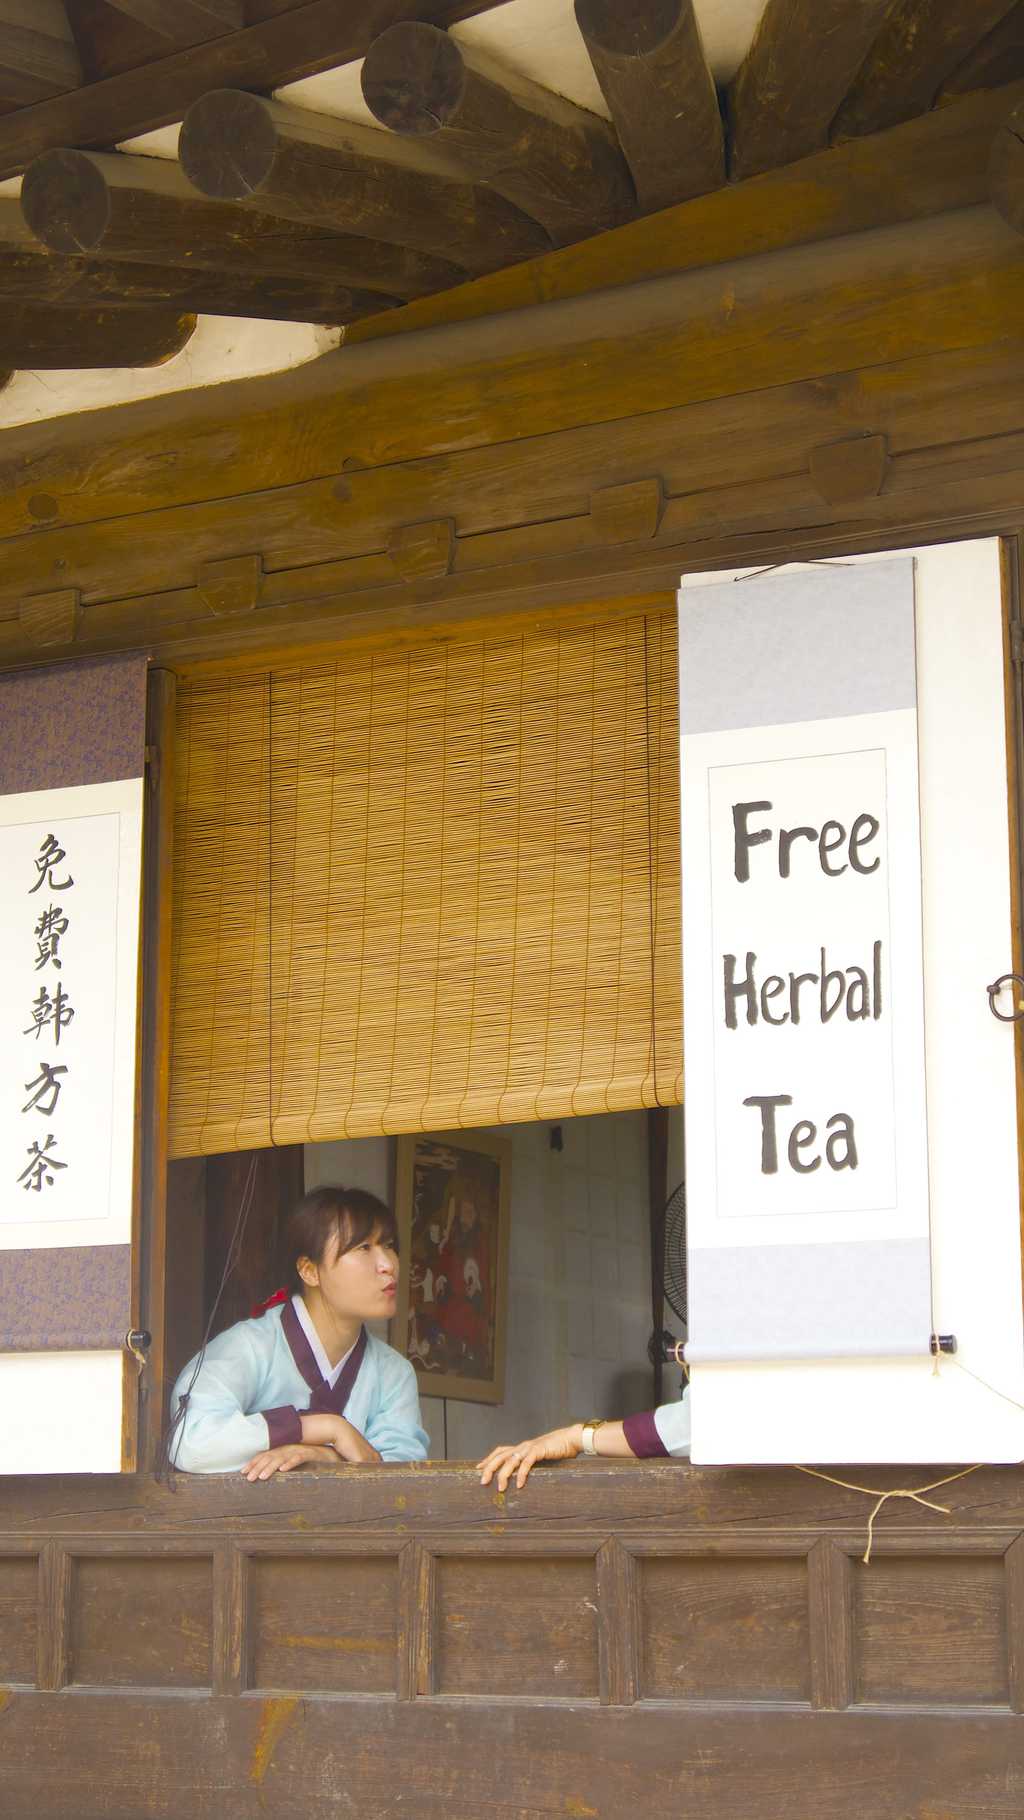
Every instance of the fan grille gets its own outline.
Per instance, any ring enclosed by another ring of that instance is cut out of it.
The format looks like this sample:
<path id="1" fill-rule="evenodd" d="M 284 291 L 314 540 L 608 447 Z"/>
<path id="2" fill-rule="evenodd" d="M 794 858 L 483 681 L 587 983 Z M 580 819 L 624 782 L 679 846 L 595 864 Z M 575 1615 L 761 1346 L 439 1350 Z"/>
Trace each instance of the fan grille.
<path id="1" fill-rule="evenodd" d="M 680 1182 L 669 1198 L 665 1206 L 662 1284 L 665 1299 L 676 1316 L 685 1326 L 687 1319 L 688 1278 L 686 1236 L 686 1196 L 685 1183 Z"/>

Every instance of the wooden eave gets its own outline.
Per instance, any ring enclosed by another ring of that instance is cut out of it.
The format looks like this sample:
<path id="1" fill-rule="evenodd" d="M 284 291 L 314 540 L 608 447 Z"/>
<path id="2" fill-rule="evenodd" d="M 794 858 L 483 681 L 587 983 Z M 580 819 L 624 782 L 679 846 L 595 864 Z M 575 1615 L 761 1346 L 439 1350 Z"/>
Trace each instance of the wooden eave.
<path id="1" fill-rule="evenodd" d="M 146 645 L 175 663 L 368 637 L 400 637 L 430 625 L 673 587 L 682 569 L 1007 525 L 1019 509 L 1024 451 L 1017 401 L 1024 372 L 1024 243 L 982 195 L 980 105 L 972 99 L 945 144 L 959 149 L 935 181 L 905 190 L 887 227 L 861 228 L 864 191 L 852 178 L 820 199 L 814 164 L 727 191 L 717 241 L 723 262 L 462 320 L 352 345 L 294 372 L 6 433 L 0 576 L 0 654 L 5 663 Z M 776 196 L 777 248 L 737 258 L 748 233 L 752 188 Z M 251 580 L 228 615 L 212 606 L 210 570 L 245 555 Z M 686 215 L 707 216 L 708 198 L 662 216 L 669 243 L 691 248 Z M 39 604 L 71 589 L 79 610 L 54 624 Z M 552 289 L 570 285 L 571 253 L 550 254 Z M 609 272 L 638 223 L 604 236 Z M 474 308 L 482 290 L 515 283 L 509 274 L 465 288 Z M 816 155 L 852 169 L 849 150 Z M 544 260 L 525 282 L 544 286 Z"/>
<path id="2" fill-rule="evenodd" d="M 49 0 L 45 16 L 19 0 L 15 24 L 0 27 L 0 177 L 24 176 L 21 204 L 30 242 L 7 214 L 0 222 L 0 302 L 56 311 L 29 319 L 11 309 L 0 361 L 9 367 L 65 367 L 85 348 L 90 364 L 141 365 L 166 358 L 177 344 L 170 324 L 191 312 L 346 326 L 360 339 L 599 286 L 604 229 L 627 223 L 621 281 L 779 245 L 775 189 L 749 197 L 746 243 L 728 195 L 845 140 L 870 144 L 878 126 L 934 119 L 936 101 L 1024 77 L 1017 27 L 1024 0 L 826 0 L 766 0 L 747 55 L 723 96 L 715 91 L 694 0 L 576 0 L 569 22 L 595 78 L 584 107 L 557 93 L 557 72 L 541 87 L 447 31 L 510 0 L 183 0 L 174 8 L 149 0 Z M 361 61 L 368 127 L 279 100 L 282 87 Z M 873 188 L 863 159 L 860 219 L 832 224 L 833 233 L 901 218 L 902 173 L 888 167 Z M 693 223 L 695 247 L 666 256 L 660 216 L 693 197 L 712 206 Z M 180 162 L 112 148 L 181 121 Z M 458 282 L 463 272 L 505 279 L 474 293 Z M 548 263 L 549 246 L 566 247 L 568 259 Z"/>

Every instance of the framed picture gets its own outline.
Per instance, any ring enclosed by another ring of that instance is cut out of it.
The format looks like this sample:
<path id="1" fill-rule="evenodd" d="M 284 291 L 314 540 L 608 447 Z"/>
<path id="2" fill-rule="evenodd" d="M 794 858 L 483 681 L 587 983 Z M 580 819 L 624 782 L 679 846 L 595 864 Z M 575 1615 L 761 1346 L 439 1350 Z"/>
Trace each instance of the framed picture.
<path id="1" fill-rule="evenodd" d="M 504 1141 L 471 1133 L 424 1135 L 398 1138 L 396 1201 L 402 1264 L 398 1301 L 390 1342 L 412 1361 L 419 1375 L 421 1394 L 492 1403 L 503 1401 L 507 1305 L 509 1149 Z"/>

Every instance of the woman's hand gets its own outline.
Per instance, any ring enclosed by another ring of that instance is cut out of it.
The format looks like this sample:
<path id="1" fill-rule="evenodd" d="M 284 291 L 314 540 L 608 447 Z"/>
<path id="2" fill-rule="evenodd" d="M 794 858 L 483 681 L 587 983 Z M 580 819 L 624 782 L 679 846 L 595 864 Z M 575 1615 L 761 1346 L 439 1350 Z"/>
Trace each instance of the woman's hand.
<path id="1" fill-rule="evenodd" d="M 301 1417 L 303 1443 L 323 1444 L 334 1450 L 340 1459 L 350 1464 L 380 1463 L 381 1456 L 355 1427 L 343 1417 L 328 1413 L 304 1413 Z"/>
<path id="2" fill-rule="evenodd" d="M 514 1445 L 498 1446 L 478 1465 L 481 1471 L 481 1484 L 487 1486 L 497 1473 L 497 1491 L 504 1493 L 514 1473 L 517 1489 L 522 1489 L 534 1465 L 542 1461 L 572 1460 L 582 1452 L 582 1424 L 577 1424 L 554 1430 L 533 1439 Z"/>
<path id="3" fill-rule="evenodd" d="M 276 1473 L 284 1473 L 306 1464 L 322 1464 L 336 1467 L 339 1463 L 338 1455 L 331 1446 L 303 1443 L 297 1444 L 293 1443 L 260 1452 L 242 1470 L 242 1474 L 250 1481 L 270 1479 Z"/>

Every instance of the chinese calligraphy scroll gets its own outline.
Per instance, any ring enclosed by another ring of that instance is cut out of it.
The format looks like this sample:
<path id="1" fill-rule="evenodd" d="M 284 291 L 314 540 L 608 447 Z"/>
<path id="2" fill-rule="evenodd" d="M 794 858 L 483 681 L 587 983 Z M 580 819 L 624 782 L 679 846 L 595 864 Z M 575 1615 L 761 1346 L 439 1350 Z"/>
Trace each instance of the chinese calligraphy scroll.
<path id="1" fill-rule="evenodd" d="M 67 665 L 0 680 L 0 1471 L 117 1470 L 120 1463 L 122 1345 L 130 1319 L 130 1252 L 134 1159 L 135 1054 L 145 717 L 145 659 Z M 41 1456 L 35 1424 L 18 1415 L 27 1400 L 37 1412 L 52 1395 L 65 1413 L 60 1442 Z M 88 1401 L 88 1419 L 70 1424 L 65 1416 L 81 1400 Z"/>

